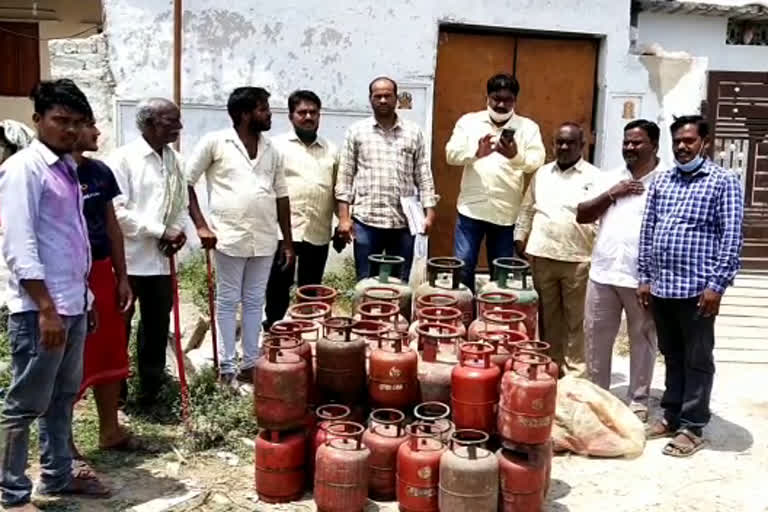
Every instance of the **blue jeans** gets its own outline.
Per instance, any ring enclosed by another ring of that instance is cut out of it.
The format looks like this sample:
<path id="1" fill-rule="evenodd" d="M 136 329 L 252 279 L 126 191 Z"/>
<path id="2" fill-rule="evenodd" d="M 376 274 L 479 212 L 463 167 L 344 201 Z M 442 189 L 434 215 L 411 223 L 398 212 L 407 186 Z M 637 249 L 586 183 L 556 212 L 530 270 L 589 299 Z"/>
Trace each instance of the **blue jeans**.
<path id="1" fill-rule="evenodd" d="M 82 378 L 83 350 L 87 327 L 86 315 L 62 316 L 66 334 L 65 345 L 51 350 L 41 345 L 37 311 L 11 314 L 9 321 L 9 341 L 12 354 L 12 381 L 6 397 L 0 421 L 0 478 L 1 504 L 8 506 L 30 502 L 32 483 L 26 475 L 30 423 L 39 418 L 39 432 L 41 473 L 39 491 L 44 494 L 57 492 L 69 485 L 72 477 L 72 456 L 69 443 L 71 434 L 72 404 L 79 389 Z"/>
<path id="2" fill-rule="evenodd" d="M 368 259 L 369 255 L 386 253 L 387 255 L 404 257 L 405 261 L 401 266 L 399 274 L 393 273 L 393 277 L 399 277 L 407 283 L 409 279 L 414 249 L 414 237 L 408 228 L 390 229 L 372 227 L 354 219 L 354 255 L 357 281 L 370 277 L 371 269 Z"/>
<path id="3" fill-rule="evenodd" d="M 464 261 L 465 265 L 462 275 L 462 281 L 470 290 L 475 291 L 475 271 L 482 241 L 485 237 L 489 267 L 492 279 L 494 275 L 492 261 L 500 257 L 511 257 L 515 256 L 514 241 L 514 226 L 503 226 L 467 217 L 459 213 L 455 229 L 454 244 L 454 252 L 456 257 Z"/>

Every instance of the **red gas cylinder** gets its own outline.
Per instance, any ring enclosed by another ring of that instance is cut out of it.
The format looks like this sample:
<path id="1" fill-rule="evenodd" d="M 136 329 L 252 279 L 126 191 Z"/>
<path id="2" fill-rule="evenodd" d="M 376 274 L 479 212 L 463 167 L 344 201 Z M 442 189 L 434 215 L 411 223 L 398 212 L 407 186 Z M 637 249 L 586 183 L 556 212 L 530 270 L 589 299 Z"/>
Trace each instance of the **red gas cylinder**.
<path id="1" fill-rule="evenodd" d="M 399 305 L 395 303 L 380 301 L 364 301 L 357 308 L 355 319 L 360 320 L 381 322 L 396 330 L 407 331 L 408 327 L 408 322 L 400 313 Z"/>
<path id="2" fill-rule="evenodd" d="M 408 330 L 409 334 L 409 340 L 412 345 L 418 340 L 418 328 L 421 324 L 430 323 L 438 323 L 450 325 L 457 328 L 461 339 L 466 339 L 466 328 L 462 321 L 462 312 L 458 309 L 454 307 L 433 306 L 423 307 L 416 313 L 416 320 L 411 325 Z M 417 350 L 421 350 L 420 346 Z"/>
<path id="3" fill-rule="evenodd" d="M 405 311 L 402 309 L 403 299 L 403 295 L 402 291 L 395 287 L 391 286 L 373 286 L 363 290 L 362 302 L 387 302 L 397 305 L 401 316 L 407 322 L 410 317 L 410 311 Z"/>
<path id="4" fill-rule="evenodd" d="M 476 318 L 482 318 L 482 313 L 487 310 L 502 309 L 506 310 L 510 309 L 514 309 L 514 304 L 518 301 L 518 296 L 510 291 L 504 290 L 506 291 L 482 291 L 476 295 L 476 305 L 477 311 Z"/>
<path id="5" fill-rule="evenodd" d="M 522 313 L 493 316 L 488 317 L 488 313 L 496 311 L 513 311 L 511 307 L 517 302 L 517 296 L 509 292 L 483 292 L 477 296 L 478 312 L 477 318 L 469 325 L 467 337 L 468 341 L 476 341 L 480 339 L 480 332 L 487 330 L 492 330 L 505 329 L 518 330 L 522 332 L 526 332 L 525 321 L 525 317 Z"/>
<path id="6" fill-rule="evenodd" d="M 500 330 L 517 331 L 526 334 L 526 338 L 530 338 L 527 331 L 526 320 L 526 315 L 517 310 L 487 309 L 482 312 L 482 317 L 473 323 L 474 328 L 468 335 L 479 338 L 481 332 L 488 330 Z"/>
<path id="7" fill-rule="evenodd" d="M 314 484 L 314 500 L 319 512 L 362 512 L 367 502 L 369 474 L 368 470 L 370 451 L 362 442 L 363 426 L 352 422 L 336 422 L 327 427 L 331 434 L 319 448 L 316 454 Z"/>
<path id="8" fill-rule="evenodd" d="M 399 409 L 405 409 L 417 402 L 419 394 L 418 377 L 417 372 L 418 358 L 416 352 L 403 344 L 407 337 L 407 333 L 395 331 L 389 331 L 378 338 L 378 347 L 371 352 L 369 367 L 369 397 L 372 404 L 376 407 L 385 407 Z"/>
<path id="9" fill-rule="evenodd" d="M 260 500 L 270 503 L 285 503 L 300 499 L 304 492 L 305 478 L 306 439 L 303 432 L 284 433 L 263 430 L 257 437 L 255 443 L 255 475 L 256 489 Z"/>
<path id="10" fill-rule="evenodd" d="M 457 361 L 455 357 L 456 346 L 460 339 L 458 329 L 449 325 L 434 323 L 426 323 L 418 326 L 419 343 L 423 348 L 422 357 L 418 364 L 418 375 L 421 400 L 426 401 L 450 402 L 451 388 L 451 373 Z"/>
<path id="11" fill-rule="evenodd" d="M 521 340 L 513 343 L 517 352 L 518 351 L 533 352 L 542 355 L 549 356 L 550 344 L 539 340 Z M 559 379 L 559 368 L 556 362 L 550 358 L 550 362 L 546 368 L 547 373 L 557 380 Z M 521 365 L 519 362 L 517 366 Z"/>
<path id="12" fill-rule="evenodd" d="M 505 446 L 497 451 L 497 457 L 499 461 L 500 474 L 499 485 L 500 489 L 499 500 L 499 511 L 504 512 L 541 512 L 545 501 L 549 478 L 547 469 L 551 464 L 551 443 L 540 445 L 521 445 Z"/>
<path id="13" fill-rule="evenodd" d="M 432 426 L 416 422 L 408 426 L 408 441 L 402 443 L 398 451 L 397 460 L 397 499 L 400 511 L 407 512 L 439 512 L 438 502 L 440 458 L 446 449 L 445 443 L 431 432 Z"/>
<path id="14" fill-rule="evenodd" d="M 300 356 L 306 363 L 305 369 L 307 386 L 307 395 L 308 403 L 313 403 L 314 387 L 314 377 L 312 351 L 309 344 L 302 339 L 300 330 L 302 326 L 297 324 L 299 330 L 292 333 L 292 335 L 272 336 L 264 338 L 264 346 L 268 349 L 272 347 L 276 348 L 284 353 L 294 353 Z M 275 328 L 276 323 L 271 327 Z"/>
<path id="15" fill-rule="evenodd" d="M 314 413 L 314 425 L 309 431 L 307 455 L 307 471 L 309 484 L 313 484 L 314 468 L 315 457 L 317 450 L 325 441 L 328 435 L 327 429 L 332 423 L 345 420 L 349 418 L 351 412 L 349 407 L 339 404 L 327 404 L 317 407 Z"/>
<path id="16" fill-rule="evenodd" d="M 443 293 L 428 293 L 413 301 L 414 306 L 413 311 L 413 318 L 417 318 L 416 313 L 424 307 L 456 307 L 458 304 L 458 299 L 454 296 Z"/>
<path id="17" fill-rule="evenodd" d="M 461 283 L 461 273 L 465 263 L 460 259 L 452 257 L 439 257 L 427 259 L 427 275 L 428 281 L 415 290 L 414 296 L 416 300 L 424 295 L 438 293 L 450 295 L 457 299 L 457 308 L 462 311 L 462 320 L 465 326 L 469 325 L 474 315 L 474 309 L 473 294 L 471 290 Z"/>
<path id="18" fill-rule="evenodd" d="M 366 373 L 366 341 L 359 337 L 352 337 L 352 328 L 356 323 L 353 319 L 344 317 L 333 317 L 324 321 L 324 335 L 317 344 L 317 364 L 316 379 L 317 391 L 320 398 L 328 402 L 339 402 L 347 404 L 355 404 L 362 400 L 366 393 L 367 384 Z"/>
<path id="19" fill-rule="evenodd" d="M 510 331 L 501 330 L 497 331 L 482 331 L 480 341 L 492 345 L 494 350 L 491 360 L 500 370 L 503 374 L 507 363 L 517 351 L 515 342 L 527 339 L 526 335 L 518 331 Z"/>
<path id="20" fill-rule="evenodd" d="M 453 413 L 453 419 L 457 429 L 472 429 L 490 433 L 494 431 L 498 398 L 499 381 L 501 373 L 498 367 L 491 363 L 491 359 L 494 349 L 491 345 L 484 343 L 470 342 L 461 344 L 459 365 L 454 368 L 452 374 L 452 387 L 451 406 Z"/>
<path id="21" fill-rule="evenodd" d="M 531 444 L 540 444 L 548 442 L 550 438 L 556 403 L 556 380 L 545 370 L 550 361 L 548 357 L 522 352 L 514 355 L 512 365 L 525 365 L 525 368 L 505 372 L 502 379 L 497 426 L 499 434 L 503 440 L 514 443 Z"/>
<path id="22" fill-rule="evenodd" d="M 364 320 L 360 319 L 355 321 L 352 328 L 352 339 L 363 342 L 365 346 L 365 356 L 366 372 L 369 365 L 369 359 L 372 352 L 378 345 L 379 339 L 386 333 L 393 329 L 392 325 L 376 320 Z M 361 417 L 360 422 L 365 421 Z"/>
<path id="23" fill-rule="evenodd" d="M 368 448 L 371 454 L 369 460 L 369 497 L 374 500 L 383 501 L 393 501 L 396 496 L 396 468 L 397 454 L 400 446 L 407 438 L 404 428 L 405 414 L 395 409 L 376 409 L 370 413 L 370 425 L 363 435 L 362 441 Z"/>
<path id="24" fill-rule="evenodd" d="M 286 314 L 286 320 L 305 320 L 320 323 L 325 319 L 330 318 L 331 314 L 332 308 L 329 304 L 321 302 L 305 302 L 303 303 L 298 303 L 290 306 Z"/>
<path id="25" fill-rule="evenodd" d="M 334 288 L 322 285 L 305 285 L 298 288 L 296 292 L 296 300 L 298 303 L 315 302 L 321 302 L 326 304 L 332 307 L 339 293 Z"/>
<path id="26" fill-rule="evenodd" d="M 282 431 L 300 427 L 304 424 L 307 405 L 307 377 L 306 362 L 297 354 L 283 352 L 275 347 L 267 347 L 267 354 L 258 359 L 254 367 L 254 413 L 260 426 L 271 430 Z"/>
<path id="27" fill-rule="evenodd" d="M 450 419 L 451 410 L 449 406 L 442 402 L 430 401 L 432 402 L 423 402 L 414 407 L 413 415 L 428 433 L 431 433 L 446 443 L 448 443 L 456 427 Z"/>

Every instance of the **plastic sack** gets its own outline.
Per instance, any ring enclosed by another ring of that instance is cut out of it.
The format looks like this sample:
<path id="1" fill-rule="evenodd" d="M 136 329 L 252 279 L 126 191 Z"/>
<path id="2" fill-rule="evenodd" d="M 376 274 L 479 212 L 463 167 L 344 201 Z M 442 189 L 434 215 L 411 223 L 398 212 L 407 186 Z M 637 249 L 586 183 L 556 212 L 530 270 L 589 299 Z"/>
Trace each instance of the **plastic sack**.
<path id="1" fill-rule="evenodd" d="M 645 444 L 644 425 L 630 409 L 619 399 L 609 392 L 587 380 L 570 376 L 566 376 L 557 383 L 557 394 L 556 417 L 553 427 L 552 434 L 555 451 L 570 451 L 578 454 L 605 457 L 635 457 L 642 454 Z"/>

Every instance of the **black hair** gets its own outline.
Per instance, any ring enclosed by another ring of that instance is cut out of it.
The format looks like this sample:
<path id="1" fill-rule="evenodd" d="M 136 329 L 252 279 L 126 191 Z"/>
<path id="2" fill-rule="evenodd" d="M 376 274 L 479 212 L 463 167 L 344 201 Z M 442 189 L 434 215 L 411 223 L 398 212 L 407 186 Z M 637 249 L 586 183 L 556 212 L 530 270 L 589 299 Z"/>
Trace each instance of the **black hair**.
<path id="1" fill-rule="evenodd" d="M 317 106 L 318 110 L 322 108 L 321 100 L 313 91 L 307 90 L 296 90 L 288 97 L 288 109 L 290 114 L 293 114 L 298 105 L 303 101 L 314 103 Z"/>
<path id="2" fill-rule="evenodd" d="M 700 115 L 688 115 L 686 116 L 675 117 L 670 127 L 671 134 L 673 134 L 685 125 L 692 124 L 696 125 L 698 134 L 701 138 L 705 138 L 709 135 L 710 131 L 709 123 Z"/>
<path id="3" fill-rule="evenodd" d="M 512 75 L 504 73 L 500 73 L 491 77 L 487 82 L 487 94 L 489 95 L 504 89 L 511 91 L 516 98 L 519 94 L 520 88 L 519 82 Z"/>
<path id="4" fill-rule="evenodd" d="M 398 93 L 398 88 L 397 84 L 393 79 L 386 76 L 380 76 L 373 79 L 369 84 L 369 95 L 372 95 L 373 91 L 373 87 L 376 82 L 384 80 L 389 82 L 393 85 L 395 97 Z"/>
<path id="5" fill-rule="evenodd" d="M 270 93 L 263 88 L 247 86 L 245 87 L 239 87 L 233 90 L 229 97 L 227 104 L 227 111 L 234 125 L 237 126 L 240 122 L 240 118 L 242 114 L 249 113 L 260 105 L 269 104 Z"/>
<path id="6" fill-rule="evenodd" d="M 80 113 L 89 118 L 93 118 L 93 112 L 86 96 L 71 79 L 59 79 L 57 80 L 48 80 L 39 82 L 33 89 L 30 94 L 30 98 L 34 104 L 34 109 L 37 114 L 42 115 L 56 106 L 62 106 L 74 112 Z"/>
<path id="7" fill-rule="evenodd" d="M 624 132 L 638 128 L 646 132 L 650 141 L 657 146 L 660 138 L 660 128 L 656 123 L 645 119 L 636 119 L 626 124 L 624 128 Z"/>

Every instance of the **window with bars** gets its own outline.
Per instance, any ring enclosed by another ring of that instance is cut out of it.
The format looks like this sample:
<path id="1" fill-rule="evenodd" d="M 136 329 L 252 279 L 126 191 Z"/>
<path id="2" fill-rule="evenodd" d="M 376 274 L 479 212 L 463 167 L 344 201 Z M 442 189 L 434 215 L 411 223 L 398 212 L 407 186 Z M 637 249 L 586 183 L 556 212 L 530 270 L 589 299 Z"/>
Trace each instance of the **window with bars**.
<path id="1" fill-rule="evenodd" d="M 747 45 L 768 46 L 768 20 L 764 21 L 729 19 L 728 23 L 726 43 L 730 45 Z"/>
<path id="2" fill-rule="evenodd" d="M 0 22 L 0 96 L 28 96 L 35 85 L 40 81 L 39 32 L 38 23 Z"/>

